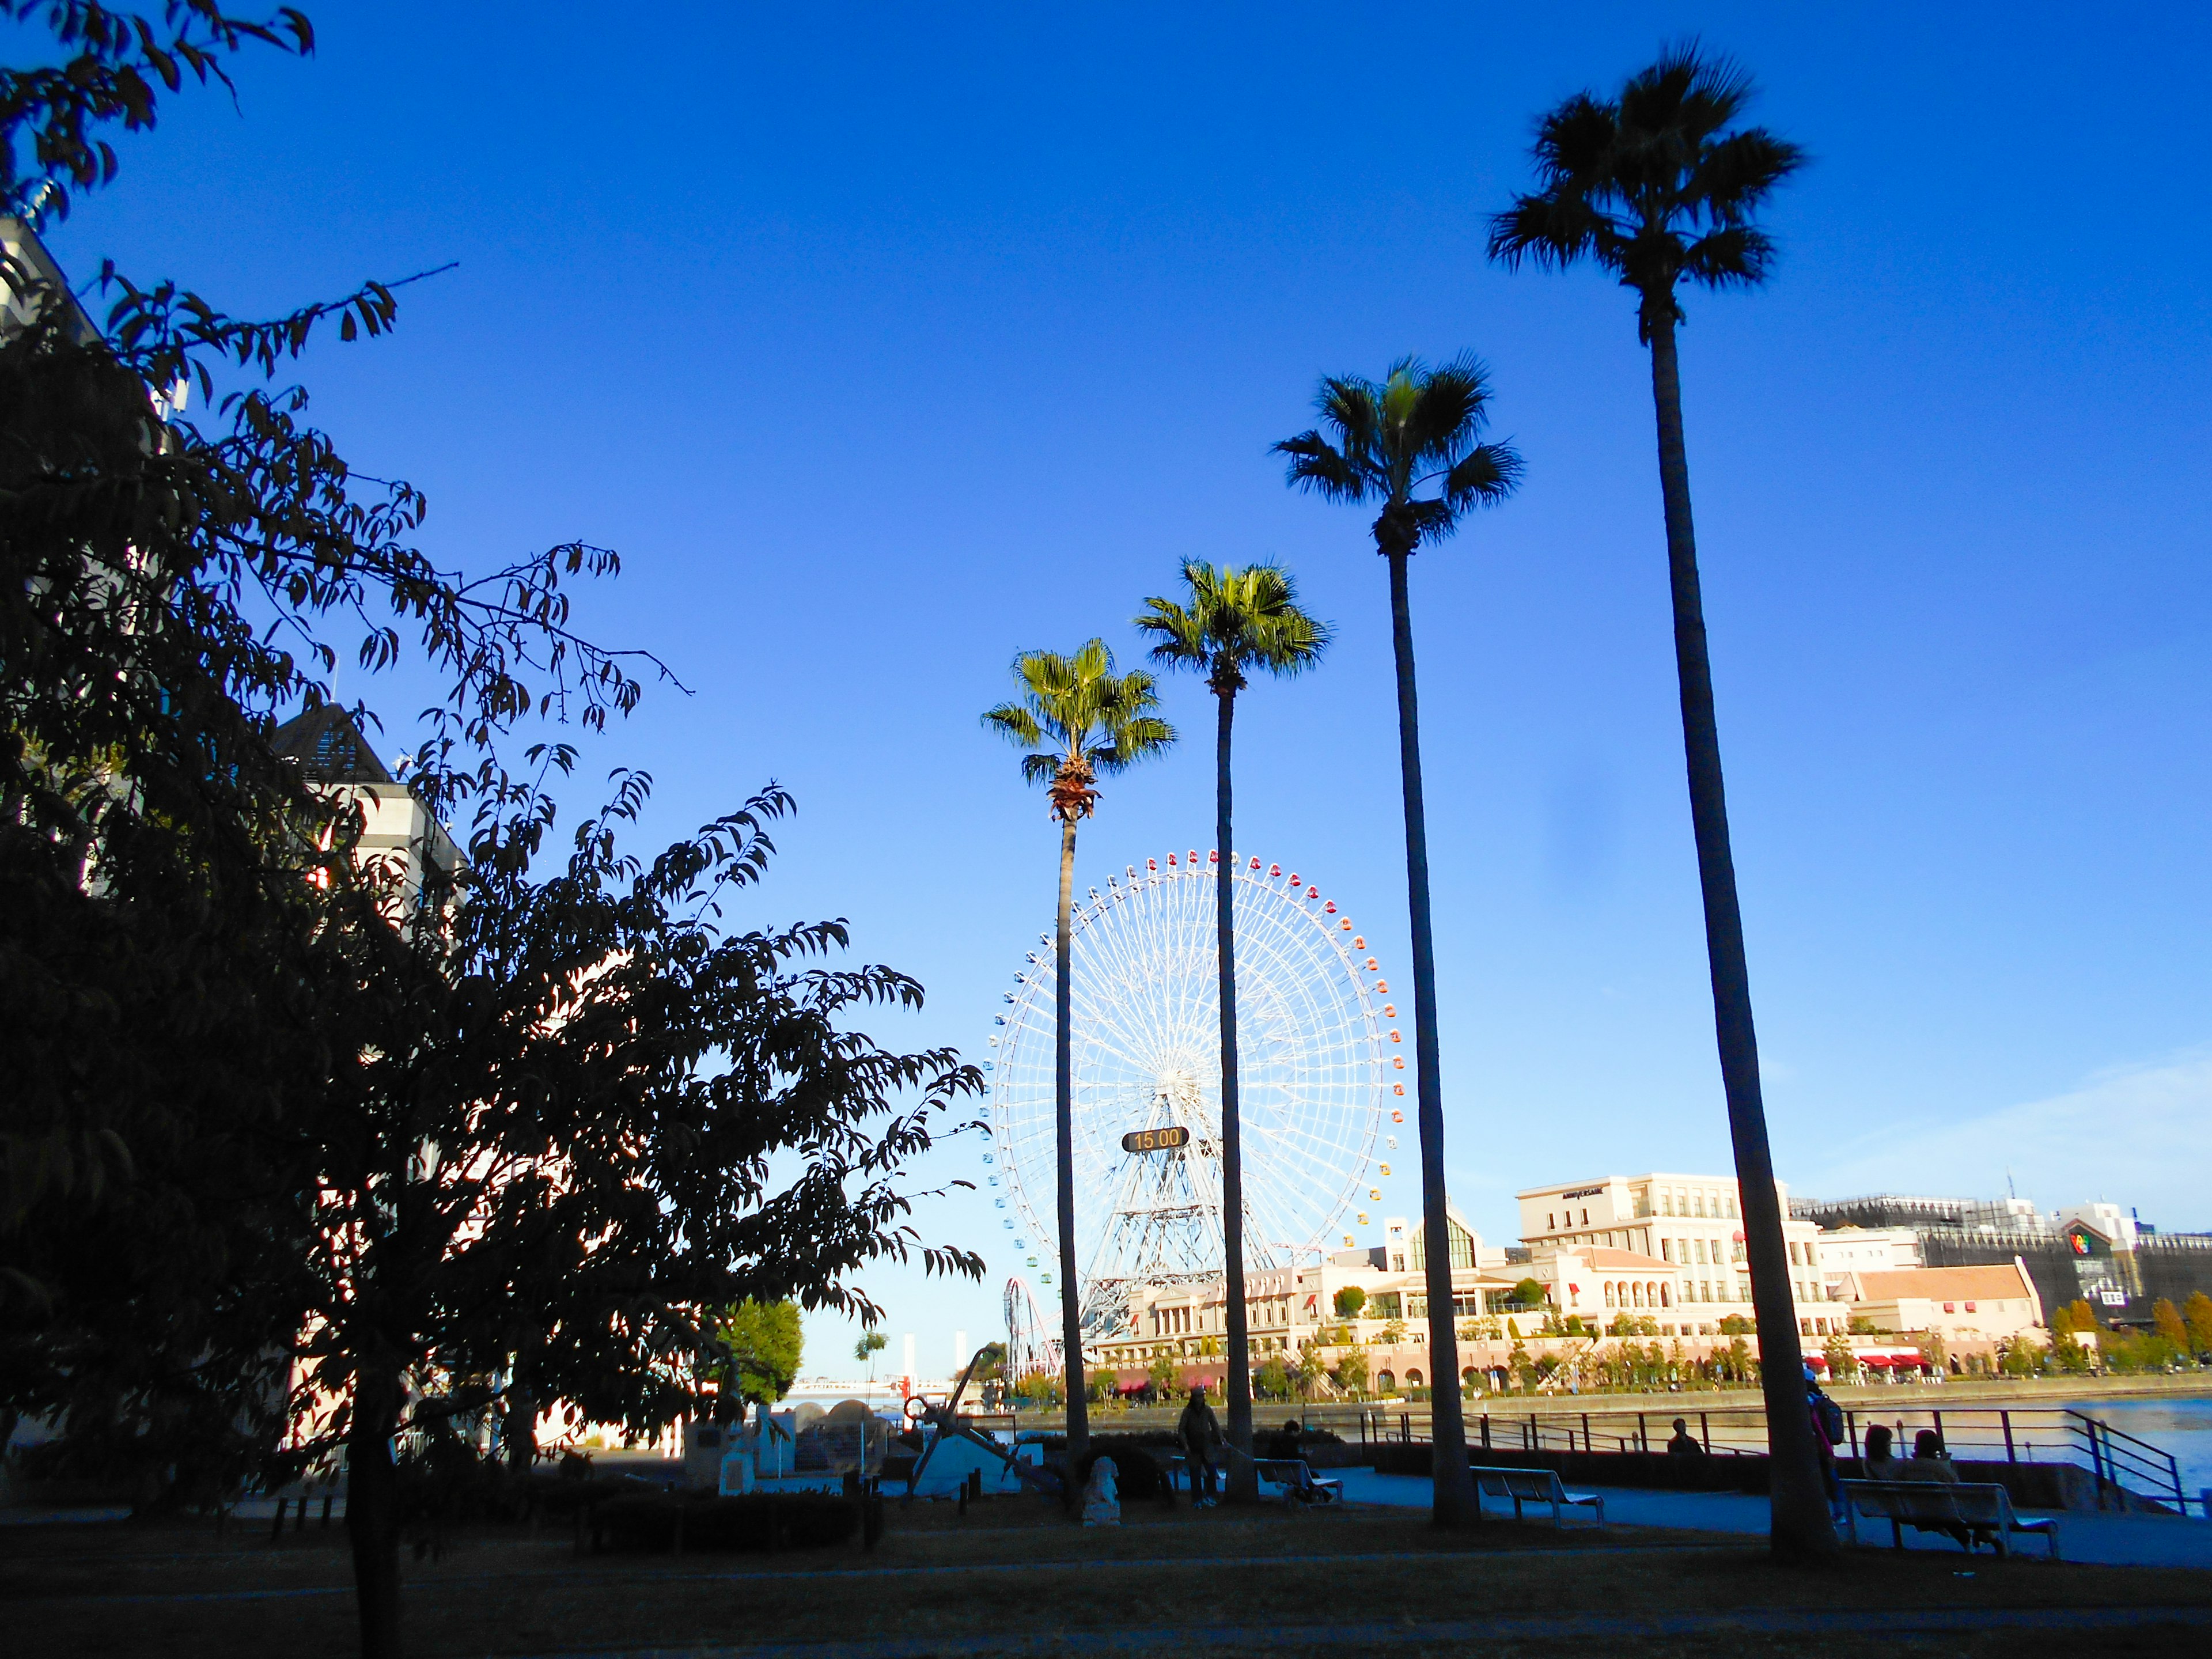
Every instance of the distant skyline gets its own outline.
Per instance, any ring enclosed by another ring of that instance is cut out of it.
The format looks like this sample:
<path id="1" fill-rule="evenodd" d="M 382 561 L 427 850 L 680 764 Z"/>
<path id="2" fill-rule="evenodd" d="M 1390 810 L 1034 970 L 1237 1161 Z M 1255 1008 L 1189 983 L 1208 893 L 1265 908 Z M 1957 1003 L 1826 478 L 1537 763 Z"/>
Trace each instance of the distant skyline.
<path id="1" fill-rule="evenodd" d="M 2020 1192 L 2045 1207 L 2106 1196 L 2166 1228 L 2212 1227 L 2212 1008 L 2207 444 L 2212 346 L 2195 127 L 2212 21 L 2200 9 L 1867 8 L 1823 15 L 1741 5 L 1595 5 L 1540 14 L 1306 6 L 876 11 L 696 8 L 655 32 L 582 7 L 313 5 L 318 56 L 245 55 L 237 97 L 184 95 L 49 240 L 80 281 L 109 255 L 141 283 L 172 276 L 239 312 L 268 312 L 458 260 L 458 270 L 405 290 L 395 338 L 314 351 L 303 374 L 352 464 L 428 492 L 426 546 L 473 568 L 572 537 L 621 549 L 622 580 L 576 595 L 581 629 L 663 656 L 691 690 L 653 687 L 562 793 L 572 820 L 612 763 L 651 770 L 659 842 L 778 779 L 800 804 L 742 921 L 848 915 L 858 955 L 916 975 L 930 1006 L 867 1028 L 889 1042 L 956 1042 L 980 1059 L 993 1012 L 1052 908 L 1055 842 L 1043 799 L 978 722 L 1018 650 L 1105 636 L 1127 664 L 1142 653 L 1128 620 L 1186 557 L 1282 560 L 1340 639 L 1319 672 L 1239 699 L 1239 849 L 1308 870 L 1395 966 L 1407 957 L 1384 580 L 1359 514 L 1291 495 L 1267 446 L 1308 424 L 1316 377 L 1474 349 L 1492 366 L 1498 428 L 1528 460 L 1522 495 L 1414 561 L 1454 1196 L 1492 1241 L 1514 1237 L 1514 1190 L 1588 1173 L 1729 1169 L 1682 776 L 1648 386 L 1629 298 L 1593 276 L 1505 276 L 1483 258 L 1483 218 L 1524 181 L 1529 121 L 1569 91 L 1612 84 L 1692 32 L 1759 76 L 1758 119 L 1813 154 L 1771 216 L 1783 256 L 1766 293 L 1687 298 L 1684 392 L 1721 721 L 1778 1169 L 1796 1194 Z M 1210 842 L 1210 700 L 1191 679 L 1164 689 L 1182 750 L 1108 787 L 1083 836 L 1079 880 Z M 884 1271 L 866 1281 L 925 1353 L 996 1333 L 1007 1253 L 969 1194 L 922 1209 L 924 1232 L 986 1252 L 981 1286 Z M 399 753 L 428 687 L 346 673 Z M 835 1369 L 851 1328 L 812 1319 L 806 1369 Z M 922 1182 L 981 1175 L 973 1141 L 933 1158 Z M 1407 1158 L 1370 1214 L 1418 1212 Z"/>

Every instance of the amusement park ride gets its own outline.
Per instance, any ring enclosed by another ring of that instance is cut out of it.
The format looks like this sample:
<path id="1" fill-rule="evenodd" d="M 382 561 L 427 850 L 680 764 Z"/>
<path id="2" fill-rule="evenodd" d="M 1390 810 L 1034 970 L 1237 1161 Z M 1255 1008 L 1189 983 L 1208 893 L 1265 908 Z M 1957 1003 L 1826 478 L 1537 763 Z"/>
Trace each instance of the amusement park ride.
<path id="1" fill-rule="evenodd" d="M 1223 1272 L 1216 900 L 1220 858 L 1192 851 L 1130 866 L 1076 908 L 1071 943 L 1076 1243 L 1083 1328 L 1100 1336 L 1127 1328 L 1140 1290 L 1210 1280 Z M 1248 1266 L 1286 1268 L 1316 1257 L 1361 1193 L 1386 1110 L 1401 1122 L 1407 1052 L 1379 962 L 1348 919 L 1294 871 L 1231 854 Z M 1015 1247 L 1048 1290 L 1054 1259 L 1055 962 L 1049 933 L 1029 954 L 991 1036 L 992 1182 Z M 1058 1320 L 1041 1317 L 1027 1281 L 1018 1276 L 1007 1283 L 1008 1379 L 1059 1366 Z"/>

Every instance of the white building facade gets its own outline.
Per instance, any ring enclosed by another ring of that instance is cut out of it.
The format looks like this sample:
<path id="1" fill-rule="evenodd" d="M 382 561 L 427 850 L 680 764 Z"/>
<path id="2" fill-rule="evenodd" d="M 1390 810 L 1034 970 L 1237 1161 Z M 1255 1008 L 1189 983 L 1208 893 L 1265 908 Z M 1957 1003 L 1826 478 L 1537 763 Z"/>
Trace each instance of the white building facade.
<path id="1" fill-rule="evenodd" d="M 1671 1317 L 1660 1317 L 1663 1334 L 1711 1335 L 1730 1316 L 1751 1317 L 1751 1288 L 1738 1185 L 1732 1176 L 1654 1172 L 1633 1176 L 1605 1176 L 1517 1193 L 1522 1240 L 1536 1260 L 1565 1250 L 1626 1251 L 1673 1268 L 1677 1301 Z M 1801 1334 L 1817 1337 L 1848 1328 L 1848 1315 L 1832 1298 L 1822 1264 L 1820 1228 L 1811 1221 L 1784 1219 L 1784 1231 Z M 1777 1182 L 1778 1200 L 1788 1217 L 1787 1188 Z"/>

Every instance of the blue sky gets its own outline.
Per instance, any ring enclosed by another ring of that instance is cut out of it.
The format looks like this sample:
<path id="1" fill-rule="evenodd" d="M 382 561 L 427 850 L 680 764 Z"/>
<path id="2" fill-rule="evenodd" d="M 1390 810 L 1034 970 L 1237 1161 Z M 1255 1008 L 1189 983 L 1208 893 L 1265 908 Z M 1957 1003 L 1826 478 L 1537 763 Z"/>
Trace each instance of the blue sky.
<path id="1" fill-rule="evenodd" d="M 1314 873 L 1395 963 L 1406 960 L 1385 586 L 1358 514 L 1290 494 L 1266 447 L 1306 424 L 1315 376 L 1475 349 L 1493 368 L 1498 422 L 1529 462 L 1521 496 L 1415 562 L 1453 1190 L 1491 1239 L 1512 1237 L 1516 1188 L 1604 1171 L 1728 1167 L 1673 690 L 1647 370 L 1626 297 L 1594 276 L 1508 276 L 1484 262 L 1481 220 L 1522 181 L 1530 118 L 1692 31 L 1759 74 L 1758 114 L 1816 158 L 1771 215 L 1784 256 L 1767 293 L 1687 301 L 1686 409 L 1738 860 L 1778 1167 L 1797 1191 L 2020 1189 L 2047 1206 L 2109 1195 L 2165 1226 L 2206 1226 L 2212 1034 L 2207 966 L 2207 253 L 2196 117 L 2212 24 L 2199 9 L 1654 7 L 664 8 L 319 6 L 317 58 L 242 62 L 239 100 L 187 99 L 52 239 L 71 268 L 177 276 L 239 311 L 269 311 L 456 259 L 459 269 L 406 293 L 397 338 L 313 355 L 314 409 L 359 467 L 428 491 L 428 546 L 476 567 L 572 537 L 622 549 L 626 574 L 579 600 L 589 632 L 660 653 L 683 676 L 589 754 L 656 775 L 656 830 L 674 834 L 777 778 L 801 801 L 756 917 L 850 916 L 858 951 L 920 976 L 931 1006 L 878 1035 L 973 1047 L 1052 903 L 1054 832 L 975 715 L 1005 693 L 1012 653 L 1101 634 L 1133 658 L 1127 618 L 1186 556 L 1285 562 L 1341 641 L 1322 672 L 1243 701 L 1238 839 Z M 1204 742 L 1114 784 L 1083 842 L 1088 875 L 1211 838 L 1211 773 Z M 972 1200 L 924 1211 L 927 1231 L 992 1253 L 984 1285 L 869 1280 L 926 1362 L 993 1331 L 1006 1261 Z M 420 685 L 361 684 L 400 746 Z M 1194 681 L 1170 688 L 1170 714 L 1203 737 L 1208 700 Z M 811 1360 L 831 1361 L 850 1334 L 817 1320 Z M 966 1147 L 933 1159 L 926 1179 L 975 1171 Z"/>

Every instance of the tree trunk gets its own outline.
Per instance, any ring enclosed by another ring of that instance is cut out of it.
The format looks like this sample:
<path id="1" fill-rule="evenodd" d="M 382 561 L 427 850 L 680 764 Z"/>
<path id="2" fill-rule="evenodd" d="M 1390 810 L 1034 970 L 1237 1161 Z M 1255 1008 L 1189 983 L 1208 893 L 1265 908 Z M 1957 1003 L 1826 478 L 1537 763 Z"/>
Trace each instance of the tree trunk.
<path id="1" fill-rule="evenodd" d="M 400 1659 L 402 1652 L 398 1490 L 391 1444 L 398 1410 L 398 1379 L 392 1372 L 366 1368 L 357 1376 L 352 1419 L 347 1438 L 348 1461 L 346 1521 L 354 1565 L 362 1659 Z"/>
<path id="2" fill-rule="evenodd" d="M 1055 985 L 1056 1051 L 1055 1066 L 1056 1209 L 1066 1385 L 1066 1429 L 1070 1469 L 1088 1445 L 1086 1383 L 1083 1356 L 1080 1305 L 1078 1293 L 1073 1132 L 1071 939 L 1073 883 L 1077 823 L 1072 813 L 1063 817 L 1057 917 Z"/>
<path id="3" fill-rule="evenodd" d="M 1253 1424 L 1244 1257 L 1244 1222 L 1234 946 L 1232 735 L 1235 690 L 1229 687 L 1218 692 L 1217 791 L 1217 923 L 1220 1033 L 1222 1198 L 1224 1250 L 1227 1367 L 1225 1385 L 1227 1437 L 1232 1449 L 1224 1494 L 1232 1504 L 1258 1501 L 1257 1473 L 1252 1462 Z"/>
<path id="4" fill-rule="evenodd" d="M 1438 1526 L 1459 1527 L 1480 1518 L 1468 1467 L 1460 1390 L 1445 1180 L 1434 961 L 1413 649 L 1407 588 L 1408 544 L 1383 546 L 1389 570 L 1399 714 L 1413 975 L 1417 1113 L 1421 1152 L 1423 1220 L 1431 1379 L 1433 1519 Z"/>
<path id="5" fill-rule="evenodd" d="M 1833 1555 L 1838 1544 L 1814 1444 L 1791 1280 L 1765 1115 L 1739 902 L 1732 858 L 1690 501 L 1674 320 L 1658 317 L 1650 326 L 1650 349 L 1687 778 L 1705 913 L 1719 1056 L 1733 1145 L 1758 1333 L 1772 1473 L 1771 1543 L 1775 1554 L 1792 1559 Z"/>

